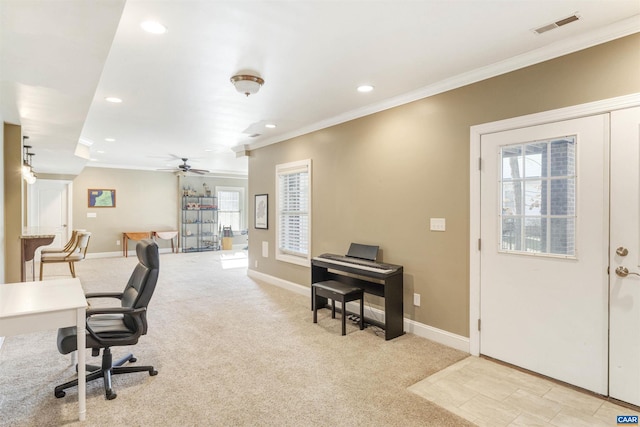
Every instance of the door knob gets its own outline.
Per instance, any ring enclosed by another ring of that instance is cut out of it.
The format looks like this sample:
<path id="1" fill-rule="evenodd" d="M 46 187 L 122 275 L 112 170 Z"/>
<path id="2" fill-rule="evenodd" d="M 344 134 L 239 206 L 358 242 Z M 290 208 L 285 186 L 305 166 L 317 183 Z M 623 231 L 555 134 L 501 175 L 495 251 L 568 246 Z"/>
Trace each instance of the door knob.
<path id="1" fill-rule="evenodd" d="M 616 250 L 616 254 L 620 256 L 627 256 L 628 254 L 628 249 L 624 247 L 618 247 Z"/>
<path id="2" fill-rule="evenodd" d="M 626 277 L 629 275 L 635 275 L 640 276 L 640 274 L 639 273 L 631 272 L 625 267 L 624 266 L 620 266 L 616 268 L 615 273 L 620 277 Z"/>

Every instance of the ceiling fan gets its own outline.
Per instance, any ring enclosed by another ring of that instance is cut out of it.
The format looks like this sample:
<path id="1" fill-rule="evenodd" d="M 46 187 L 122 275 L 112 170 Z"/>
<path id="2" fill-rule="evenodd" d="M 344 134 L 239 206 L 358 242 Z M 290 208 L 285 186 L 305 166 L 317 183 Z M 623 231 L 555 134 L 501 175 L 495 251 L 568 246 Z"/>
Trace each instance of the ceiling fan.
<path id="1" fill-rule="evenodd" d="M 189 158 L 180 158 L 183 162 L 184 163 L 178 165 L 177 168 L 171 169 L 159 169 L 162 170 L 170 170 L 174 171 L 178 173 L 187 173 L 189 172 L 202 175 L 209 172 L 209 170 L 201 169 L 196 169 L 192 168 L 192 166 L 187 163 L 188 159 Z"/>

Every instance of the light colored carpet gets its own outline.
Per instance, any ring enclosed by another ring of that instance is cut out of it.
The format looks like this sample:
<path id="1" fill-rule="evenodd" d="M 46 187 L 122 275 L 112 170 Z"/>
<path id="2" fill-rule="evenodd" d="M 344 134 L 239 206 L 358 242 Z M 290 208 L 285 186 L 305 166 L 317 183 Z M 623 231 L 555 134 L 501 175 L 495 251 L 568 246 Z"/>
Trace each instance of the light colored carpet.
<path id="1" fill-rule="evenodd" d="M 340 336 L 340 319 L 331 319 L 329 310 L 319 311 L 319 324 L 313 324 L 309 298 L 247 278 L 245 268 L 222 268 L 220 252 L 161 254 L 160 280 L 148 311 L 149 333 L 130 349 L 138 359 L 137 364 L 152 364 L 160 373 L 155 377 L 140 373 L 114 376 L 113 386 L 118 397 L 111 401 L 105 401 L 102 380 L 87 383 L 87 426 L 314 426 L 462 426 L 471 424 L 408 391 L 409 386 L 466 357 L 464 353 L 409 334 L 387 342 L 372 327 L 360 332 L 355 324 L 348 324 L 347 336 Z M 69 357 L 60 355 L 56 348 L 56 330 L 7 338 L 0 349 L 0 426 L 55 426 L 80 424 L 77 420 L 77 388 L 70 389 L 64 398 L 56 399 L 52 393 L 55 386 L 73 377 L 75 370 L 69 363 Z M 76 266 L 86 292 L 122 289 L 136 262 L 135 257 L 85 260 Z M 46 265 L 45 279 L 69 277 L 65 265 Z M 128 349 L 113 348 L 114 357 L 124 355 Z M 96 364 L 100 360 L 87 353 L 87 359 Z"/>

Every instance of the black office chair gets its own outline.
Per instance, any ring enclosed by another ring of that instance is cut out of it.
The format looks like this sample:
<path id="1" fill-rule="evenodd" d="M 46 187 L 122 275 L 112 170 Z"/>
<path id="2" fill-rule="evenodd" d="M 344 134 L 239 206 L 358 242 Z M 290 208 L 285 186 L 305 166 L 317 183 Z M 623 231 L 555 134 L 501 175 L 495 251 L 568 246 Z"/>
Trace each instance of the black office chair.
<path id="1" fill-rule="evenodd" d="M 136 362 L 132 353 L 113 363 L 110 347 L 115 346 L 125 346 L 137 344 L 139 338 L 147 332 L 146 310 L 156 285 L 159 271 L 159 256 L 157 244 L 148 238 L 137 243 L 136 250 L 139 262 L 135 268 L 123 292 L 90 293 L 86 295 L 86 299 L 99 298 L 115 298 L 121 301 L 121 307 L 87 308 L 86 337 L 86 347 L 92 349 L 92 356 L 97 356 L 103 348 L 102 366 L 87 366 L 86 382 L 99 378 L 104 378 L 104 383 L 106 399 L 111 400 L 118 396 L 112 391 L 111 375 L 147 371 L 152 376 L 157 375 L 157 371 L 151 366 L 120 366 L 127 362 Z M 76 327 L 59 328 L 57 342 L 60 353 L 67 354 L 77 349 Z M 58 399 L 65 396 L 64 390 L 78 385 L 78 379 L 56 386 L 54 394 Z"/>

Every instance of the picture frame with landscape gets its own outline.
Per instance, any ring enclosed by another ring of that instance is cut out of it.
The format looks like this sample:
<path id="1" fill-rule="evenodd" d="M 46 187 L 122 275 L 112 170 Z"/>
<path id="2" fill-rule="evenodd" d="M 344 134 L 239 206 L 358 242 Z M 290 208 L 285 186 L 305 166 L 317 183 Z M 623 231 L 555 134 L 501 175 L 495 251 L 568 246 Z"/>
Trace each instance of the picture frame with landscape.
<path id="1" fill-rule="evenodd" d="M 88 189 L 88 208 L 101 208 L 105 207 L 116 208 L 116 189 Z"/>

